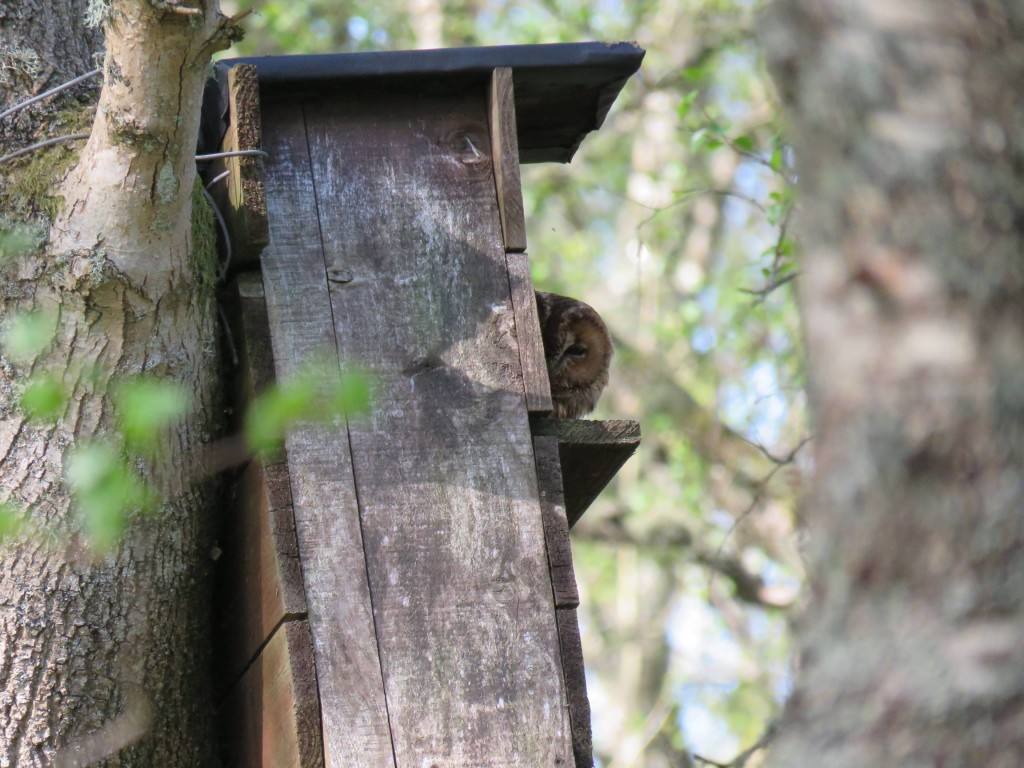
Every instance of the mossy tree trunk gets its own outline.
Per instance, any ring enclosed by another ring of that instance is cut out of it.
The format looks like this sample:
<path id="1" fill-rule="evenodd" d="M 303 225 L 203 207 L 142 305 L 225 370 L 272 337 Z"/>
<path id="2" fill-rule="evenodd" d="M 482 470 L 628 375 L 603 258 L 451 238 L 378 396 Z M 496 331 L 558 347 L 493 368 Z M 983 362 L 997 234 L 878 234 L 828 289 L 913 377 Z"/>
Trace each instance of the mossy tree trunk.
<path id="1" fill-rule="evenodd" d="M 803 252 L 800 291 L 815 426 L 814 477 L 804 508 L 811 535 L 811 604 L 799 627 L 803 658 L 786 721 L 768 764 L 782 768 L 798 766 L 1024 766 L 1024 385 L 1024 6 L 1016 0 L 961 2 L 954 0 L 777 0 L 763 28 L 766 50 L 791 109 L 801 198 Z"/>
<path id="2" fill-rule="evenodd" d="M 209 593 L 215 520 L 210 483 L 201 481 L 196 458 L 215 428 L 218 373 L 212 253 L 197 246 L 197 232 L 209 231 L 208 210 L 193 221 L 194 156 L 202 89 L 211 55 L 235 33 L 213 0 L 112 0 L 105 12 L 104 85 L 91 136 L 60 190 L 65 202 L 51 229 L 49 246 L 3 266 L 1 297 L 3 315 L 26 310 L 49 311 L 56 334 L 52 347 L 29 366 L 5 361 L 0 372 L 0 481 L 3 496 L 29 510 L 32 526 L 15 540 L 5 540 L 0 565 L 0 765 L 34 766 L 107 764 L 141 766 L 205 766 L 217 763 L 209 680 Z M 156 513 L 130 521 L 123 543 L 97 560 L 82 544 L 81 523 L 63 480 L 71 447 L 115 434 L 111 396 L 119 380 L 141 373 L 175 381 L 193 396 L 190 416 L 161 438 L 160 459 L 138 467 L 162 493 Z M 39 19 L 7 27 L 21 47 L 49 57 L 44 41 L 80 34 L 84 52 L 48 86 L 92 68 L 80 0 L 50 0 L 44 9 L 22 4 Z M 71 397 L 56 425 L 31 422 L 15 405 L 20 384 L 29 373 L 47 369 L 59 372 Z"/>

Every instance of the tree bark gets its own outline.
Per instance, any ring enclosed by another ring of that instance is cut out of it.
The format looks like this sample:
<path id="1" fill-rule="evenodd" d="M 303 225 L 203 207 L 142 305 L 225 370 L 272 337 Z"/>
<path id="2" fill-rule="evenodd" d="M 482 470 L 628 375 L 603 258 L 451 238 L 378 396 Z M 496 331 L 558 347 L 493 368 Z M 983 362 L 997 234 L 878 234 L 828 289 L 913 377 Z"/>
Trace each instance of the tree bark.
<path id="1" fill-rule="evenodd" d="M 102 49 L 102 35 L 99 29 L 90 28 L 83 24 L 89 4 L 88 0 L 20 0 L 16 3 L 4 3 L 0 10 L 0 112 L 24 99 L 70 80 L 95 68 L 93 56 Z M 30 137 L 44 115 L 59 102 L 43 102 L 0 121 L 0 136 L 7 147 L 12 147 Z M 75 88 L 78 93 L 89 93 L 96 88 L 94 83 L 83 83 Z"/>
<path id="2" fill-rule="evenodd" d="M 195 457 L 214 429 L 218 377 L 213 254 L 201 252 L 194 238 L 191 202 L 195 177 L 194 156 L 202 89 L 210 57 L 235 32 L 212 0 L 195 3 L 197 13 L 184 3 L 113 0 L 106 16 L 104 84 L 92 135 L 61 190 L 66 205 L 52 227 L 48 252 L 28 255 L 4 267 L 0 277 L 3 315 L 28 309 L 51 311 L 57 338 L 49 351 L 28 366 L 5 364 L 0 371 L 0 483 L 10 500 L 29 510 L 32 526 L 17 542 L 5 542 L 0 565 L 0 766 L 94 765 L 190 766 L 217 764 L 209 680 L 209 593 L 214 541 L 213 487 L 198 482 Z M 163 501 L 155 514 L 130 521 L 123 543 L 100 560 L 87 556 L 80 539 L 81 524 L 63 481 L 69 447 L 115 433 L 110 394 L 119 380 L 136 373 L 174 379 L 193 395 L 192 414 L 162 438 L 161 460 L 140 468 L 161 491 Z M 40 369 L 62 372 L 71 399 L 56 426 L 30 422 L 15 406 L 19 380 Z M 57 18 L 70 16 L 81 2 L 53 3 Z"/>
<path id="3" fill-rule="evenodd" d="M 768 760 L 771 766 L 1024 766 L 1024 344 L 1024 9 L 1016 0 L 964 3 L 951 0 L 778 0 L 764 21 L 764 46 L 791 111 L 800 189 L 803 251 L 800 293 L 815 430 L 813 479 L 804 507 L 810 532 L 811 602 L 799 627 L 801 666 L 780 739 Z"/>

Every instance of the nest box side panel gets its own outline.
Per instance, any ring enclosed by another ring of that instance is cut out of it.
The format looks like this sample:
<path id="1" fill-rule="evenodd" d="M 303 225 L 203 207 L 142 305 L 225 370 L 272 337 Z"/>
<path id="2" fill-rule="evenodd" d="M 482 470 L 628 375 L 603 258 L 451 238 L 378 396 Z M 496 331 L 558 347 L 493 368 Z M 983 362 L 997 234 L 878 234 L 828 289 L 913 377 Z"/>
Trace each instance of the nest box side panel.
<path id="1" fill-rule="evenodd" d="M 340 767 L 393 768 L 394 763 L 372 613 L 347 433 L 343 424 L 299 425 L 290 430 L 286 443 L 297 538 L 302 565 L 320 698 L 326 766 Z M 264 287 L 278 381 L 286 378 L 311 357 L 337 356 L 306 132 L 301 108 L 293 103 L 265 102 L 263 108 L 264 147 L 269 154 L 266 182 L 271 241 L 262 257 Z"/>
<path id="2" fill-rule="evenodd" d="M 389 716 L 398 766 L 438 765 L 448 768 L 571 766 L 573 757 L 537 484 L 491 158 L 486 87 L 465 96 L 354 94 L 305 105 L 335 329 L 343 363 L 371 370 L 378 393 L 369 418 L 348 425 Z"/>

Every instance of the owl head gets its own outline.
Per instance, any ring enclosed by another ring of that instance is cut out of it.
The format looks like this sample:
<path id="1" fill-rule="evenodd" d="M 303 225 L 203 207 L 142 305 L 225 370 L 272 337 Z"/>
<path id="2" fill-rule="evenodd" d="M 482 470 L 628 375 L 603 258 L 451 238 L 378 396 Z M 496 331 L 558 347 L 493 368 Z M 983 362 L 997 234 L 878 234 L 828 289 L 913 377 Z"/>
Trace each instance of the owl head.
<path id="1" fill-rule="evenodd" d="M 537 292 L 536 297 L 553 403 L 552 417 L 557 418 L 576 418 L 592 411 L 608 380 L 608 373 L 612 349 L 609 333 L 602 319 L 592 307 L 578 300 L 556 294 Z"/>

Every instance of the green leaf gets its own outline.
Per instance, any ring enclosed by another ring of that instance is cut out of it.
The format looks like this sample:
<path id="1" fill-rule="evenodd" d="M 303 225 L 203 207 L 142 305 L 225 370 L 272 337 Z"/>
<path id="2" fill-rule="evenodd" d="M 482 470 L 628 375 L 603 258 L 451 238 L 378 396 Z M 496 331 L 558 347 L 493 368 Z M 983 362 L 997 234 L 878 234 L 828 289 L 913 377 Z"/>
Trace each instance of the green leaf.
<path id="1" fill-rule="evenodd" d="M 689 113 L 692 107 L 694 102 L 699 94 L 698 90 L 692 90 L 685 94 L 681 100 L 678 109 L 678 117 L 681 121 L 684 120 Z"/>
<path id="2" fill-rule="evenodd" d="M 180 420 L 189 408 L 190 399 L 182 386 L 176 382 L 145 377 L 137 377 L 123 382 L 116 390 L 114 400 L 118 423 L 128 448 L 149 456 L 157 446 L 160 432 Z"/>
<path id="3" fill-rule="evenodd" d="M 781 147 L 776 147 L 771 156 L 770 163 L 770 167 L 775 171 L 781 173 L 783 168 L 783 152 Z"/>
<path id="4" fill-rule="evenodd" d="M 67 394 L 63 382 L 57 377 L 51 374 L 45 373 L 33 375 L 28 381 L 20 397 L 20 406 L 32 420 L 43 422 L 53 423 L 63 414 L 67 400 Z"/>
<path id="5" fill-rule="evenodd" d="M 702 67 L 690 67 L 683 70 L 682 74 L 685 79 L 692 81 L 700 81 L 706 78 L 706 70 Z"/>
<path id="6" fill-rule="evenodd" d="M 369 380 L 365 375 L 352 373 L 342 376 L 335 386 L 331 401 L 334 408 L 339 415 L 353 416 L 367 413 L 370 407 L 371 391 Z"/>
<path id="7" fill-rule="evenodd" d="M 286 429 L 311 412 L 315 389 L 312 382 L 305 378 L 296 378 L 283 385 L 269 389 L 252 403 L 245 417 L 245 430 L 249 445 L 258 453 L 264 455 L 277 451 L 283 443 Z"/>
<path id="8" fill-rule="evenodd" d="M 91 545 L 101 551 L 111 548 L 122 535 L 129 514 L 134 511 L 142 511 L 151 506 L 156 499 L 137 474 L 113 446 L 103 443 L 94 443 L 74 450 L 69 456 L 66 473 L 67 482 L 82 518 L 84 530 Z"/>
<path id="9" fill-rule="evenodd" d="M 733 144 L 739 149 L 746 152 L 752 152 L 754 149 L 754 143 L 751 137 L 747 136 L 741 136 L 733 139 Z"/>
<path id="10" fill-rule="evenodd" d="M 6 355 L 13 361 L 26 363 L 31 362 L 52 343 L 55 335 L 55 318 L 53 313 L 38 311 L 15 314 L 4 326 L 1 341 Z"/>
<path id="11" fill-rule="evenodd" d="M 245 418 L 245 432 L 250 447 L 260 455 L 275 453 L 283 443 L 286 430 L 299 421 L 328 421 L 339 416 L 353 416 L 365 413 L 369 409 L 371 389 L 368 376 L 352 373 L 340 376 L 334 365 L 311 363 L 283 383 L 270 388 L 252 403 Z"/>

